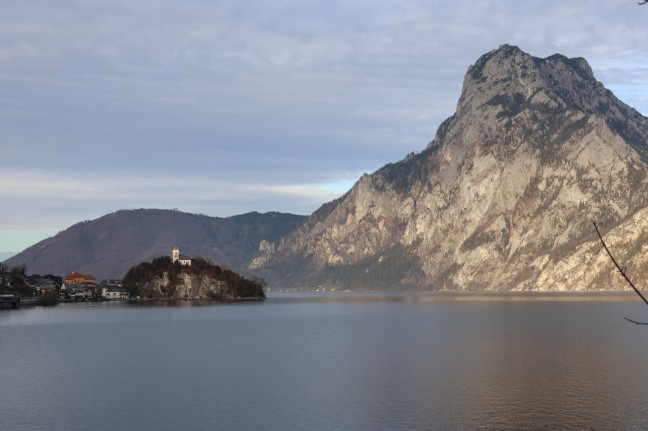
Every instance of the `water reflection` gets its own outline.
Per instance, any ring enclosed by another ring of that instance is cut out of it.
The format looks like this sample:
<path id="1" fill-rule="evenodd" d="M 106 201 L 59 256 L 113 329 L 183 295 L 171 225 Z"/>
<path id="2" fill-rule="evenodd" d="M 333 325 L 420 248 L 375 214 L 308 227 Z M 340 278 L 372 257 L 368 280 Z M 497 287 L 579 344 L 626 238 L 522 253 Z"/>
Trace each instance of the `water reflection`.
<path id="1" fill-rule="evenodd" d="M 522 302 L 535 301 L 564 302 L 581 302 L 585 301 L 622 302 L 638 300 L 635 292 L 501 292 L 462 292 L 444 291 L 442 292 L 408 292 L 402 293 L 374 292 L 333 292 L 329 293 L 309 292 L 269 292 L 266 297 L 274 303 L 305 303 L 309 302 L 322 303 L 353 302 L 405 302 L 474 301 Z"/>
<path id="2" fill-rule="evenodd" d="M 171 299 L 167 300 L 163 299 L 135 299 L 121 302 L 125 305 L 139 307 L 168 307 L 172 308 L 193 307 L 203 307 L 224 306 L 242 304 L 259 304 L 263 302 L 263 299 L 235 299 L 231 300 L 211 299 L 204 299 L 181 300 Z"/>
<path id="3" fill-rule="evenodd" d="M 267 301 L 224 305 L 207 301 L 152 304 L 102 303 L 91 308 L 88 304 L 62 304 L 53 308 L 31 308 L 0 313 L 0 356 L 4 362 L 0 370 L 0 412 L 11 418 L 12 429 L 162 429 L 432 429 L 436 430 L 479 429 L 645 429 L 648 416 L 648 371 L 642 366 L 648 357 L 648 330 L 625 322 L 623 316 L 645 312 L 645 306 L 631 293 L 627 295 L 500 294 L 423 293 L 419 294 L 285 294 L 271 292 Z"/>

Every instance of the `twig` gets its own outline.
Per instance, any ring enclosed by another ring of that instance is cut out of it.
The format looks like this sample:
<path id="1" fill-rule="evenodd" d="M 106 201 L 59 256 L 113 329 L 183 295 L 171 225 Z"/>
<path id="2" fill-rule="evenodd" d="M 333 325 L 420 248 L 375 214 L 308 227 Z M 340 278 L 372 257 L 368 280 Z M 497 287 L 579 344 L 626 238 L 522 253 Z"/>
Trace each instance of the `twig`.
<path id="1" fill-rule="evenodd" d="M 620 273 L 627 282 L 648 307 L 648 301 L 641 292 L 637 289 L 629 278 L 626 274 L 624 269 L 622 269 L 613 256 L 609 249 L 605 243 L 595 222 L 593 222 L 595 229 L 600 240 L 604 248 L 612 261 Z M 638 325 L 643 324 L 648 325 L 648 323 L 639 322 L 626 318 L 625 319 Z"/>
<path id="2" fill-rule="evenodd" d="M 630 319 L 626 317 L 623 318 L 628 321 L 637 325 L 648 325 L 648 322 L 640 322 Z"/>
<path id="3" fill-rule="evenodd" d="M 624 271 L 619 265 L 615 259 L 607 246 L 604 241 L 601 235 L 595 222 L 594 221 L 594 226 L 597 233 L 601 241 L 604 248 L 620 273 L 632 288 L 641 298 L 648 307 L 648 301 L 638 289 L 634 285 L 628 277 Z"/>

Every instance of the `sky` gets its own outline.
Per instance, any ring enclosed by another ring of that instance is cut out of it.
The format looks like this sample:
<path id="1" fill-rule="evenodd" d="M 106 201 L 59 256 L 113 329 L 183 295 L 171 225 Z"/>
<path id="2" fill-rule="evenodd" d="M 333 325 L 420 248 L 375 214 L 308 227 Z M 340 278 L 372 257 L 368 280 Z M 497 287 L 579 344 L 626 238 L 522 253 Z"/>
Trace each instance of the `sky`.
<path id="1" fill-rule="evenodd" d="M 454 113 L 467 68 L 483 54 L 508 42 L 539 58 L 557 53 L 587 59 L 597 79 L 626 103 L 648 115 L 648 6 L 638 6 L 634 0 L 546 1 L 322 0 L 38 0 L 20 1 L 0 0 L 0 260 L 83 220 L 91 220 L 121 209 L 164 208 L 223 217 L 254 211 L 277 211 L 306 215 L 346 192 L 363 173 L 369 173 L 427 147 L 441 122 Z"/>

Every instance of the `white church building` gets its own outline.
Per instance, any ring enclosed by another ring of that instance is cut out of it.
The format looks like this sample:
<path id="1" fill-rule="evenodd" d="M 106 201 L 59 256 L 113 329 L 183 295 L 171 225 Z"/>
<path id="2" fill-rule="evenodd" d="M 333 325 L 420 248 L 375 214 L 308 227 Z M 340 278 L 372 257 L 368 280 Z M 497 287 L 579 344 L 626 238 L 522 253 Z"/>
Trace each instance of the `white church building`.
<path id="1" fill-rule="evenodd" d="M 184 256 L 180 254 L 180 250 L 178 246 L 174 245 L 172 249 L 172 261 L 174 264 L 177 260 L 181 265 L 190 266 L 191 266 L 191 259 L 188 257 Z"/>

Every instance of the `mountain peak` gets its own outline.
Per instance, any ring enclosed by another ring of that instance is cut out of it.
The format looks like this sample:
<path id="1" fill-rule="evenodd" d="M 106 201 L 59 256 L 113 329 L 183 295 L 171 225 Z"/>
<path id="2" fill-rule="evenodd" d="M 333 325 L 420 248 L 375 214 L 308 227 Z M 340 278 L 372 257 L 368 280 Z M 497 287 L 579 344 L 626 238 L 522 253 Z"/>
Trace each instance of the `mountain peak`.
<path id="1" fill-rule="evenodd" d="M 644 157 L 648 158 L 645 127 L 648 120 L 635 110 L 618 99 L 596 79 L 587 61 L 581 57 L 569 58 L 561 54 L 554 54 L 545 58 L 534 57 L 513 45 L 501 45 L 500 47 L 481 56 L 468 70 L 464 78 L 462 93 L 457 105 L 457 112 L 440 127 L 430 147 L 438 146 L 451 125 L 461 121 L 465 125 L 475 125 L 470 128 L 480 135 L 498 136 L 502 134 L 502 128 L 507 129 L 523 120 L 536 122 L 540 119 L 552 128 L 571 115 L 581 116 L 585 122 L 590 116 L 602 119 L 613 132 L 621 137 Z M 474 135 L 467 138 L 469 143 L 479 139 Z"/>
<path id="2" fill-rule="evenodd" d="M 569 58 L 561 54 L 557 53 L 545 58 L 534 57 L 513 45 L 504 44 L 499 47 L 481 56 L 473 65 L 469 66 L 466 77 L 468 81 L 474 81 L 481 82 L 502 80 L 502 78 L 516 79 L 529 82 L 535 78 L 556 85 L 550 81 L 560 75 L 569 74 L 575 74 L 582 79 L 595 81 L 592 69 L 583 57 Z M 534 70 L 540 71 L 540 75 L 533 75 Z"/>
<path id="3" fill-rule="evenodd" d="M 584 58 L 568 58 L 560 53 L 544 58 L 533 57 L 516 46 L 506 44 L 481 56 L 474 64 L 469 67 L 465 77 L 462 93 L 458 107 L 458 112 L 475 110 L 497 95 L 516 95 L 510 99 L 518 102 L 528 100 L 540 93 L 543 98 L 548 98 L 563 106 L 590 114 L 598 109 L 597 101 L 606 97 L 606 92 L 602 84 L 595 79 L 590 66 Z"/>

